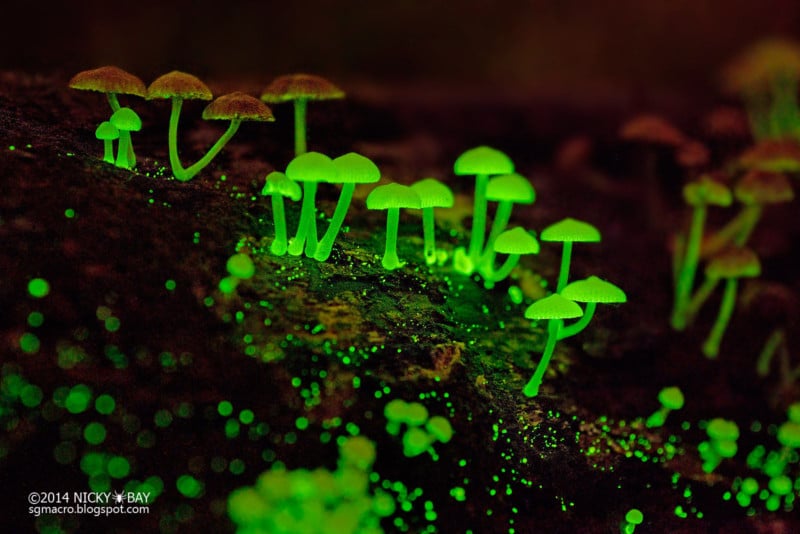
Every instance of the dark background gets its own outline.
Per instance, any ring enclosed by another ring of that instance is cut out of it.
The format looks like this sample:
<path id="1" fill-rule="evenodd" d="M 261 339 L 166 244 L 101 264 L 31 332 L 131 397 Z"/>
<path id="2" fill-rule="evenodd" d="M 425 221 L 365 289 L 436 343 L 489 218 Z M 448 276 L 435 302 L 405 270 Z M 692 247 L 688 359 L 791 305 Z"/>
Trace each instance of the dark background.
<path id="1" fill-rule="evenodd" d="M 116 64 L 149 81 L 160 74 L 175 68 L 214 78 L 248 77 L 264 83 L 276 75 L 294 71 L 311 71 L 347 80 L 364 79 L 379 82 L 420 80 L 473 83 L 564 86 L 590 82 L 675 88 L 712 87 L 719 65 L 751 42 L 763 36 L 800 34 L 800 3 L 795 0 L 622 0 L 589 2 L 584 0 L 455 0 L 353 1 L 313 0 L 280 2 L 183 0 L 162 2 L 119 0 L 50 3 L 21 0 L 3 4 L 0 37 L 0 69 L 69 73 L 106 64 Z"/>

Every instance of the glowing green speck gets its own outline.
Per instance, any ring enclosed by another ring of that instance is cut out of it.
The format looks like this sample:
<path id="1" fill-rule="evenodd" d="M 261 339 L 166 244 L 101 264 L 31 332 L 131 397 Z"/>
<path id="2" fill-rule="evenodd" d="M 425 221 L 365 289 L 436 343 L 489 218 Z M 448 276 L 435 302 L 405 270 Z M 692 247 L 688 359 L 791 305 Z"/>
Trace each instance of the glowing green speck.
<path id="1" fill-rule="evenodd" d="M 233 411 L 233 405 L 228 401 L 222 401 L 217 405 L 217 410 L 220 416 L 227 417 L 231 415 Z"/>
<path id="2" fill-rule="evenodd" d="M 44 316 L 41 312 L 33 311 L 28 316 L 27 321 L 28 325 L 35 328 L 41 326 L 44 321 Z"/>
<path id="3" fill-rule="evenodd" d="M 106 435 L 106 431 L 105 426 L 97 422 L 91 422 L 84 429 L 83 435 L 85 440 L 90 444 L 97 445 L 105 441 Z"/>
<path id="4" fill-rule="evenodd" d="M 64 216 L 69 219 L 71 219 L 75 217 L 76 213 L 74 209 L 69 208 L 64 211 Z"/>
<path id="5" fill-rule="evenodd" d="M 129 462 L 126 458 L 119 456 L 115 456 L 109 460 L 107 467 L 108 474 L 114 478 L 123 478 L 129 475 L 131 466 Z"/>
<path id="6" fill-rule="evenodd" d="M 163 428 L 168 427 L 172 423 L 173 417 L 170 411 L 165 409 L 157 411 L 154 417 L 154 422 L 158 427 Z"/>
<path id="7" fill-rule="evenodd" d="M 295 423 L 297 429 L 302 431 L 307 429 L 309 425 L 309 421 L 307 418 L 303 417 L 298 417 L 300 418 L 297 418 Z"/>
<path id="8" fill-rule="evenodd" d="M 108 415 L 114 411 L 116 404 L 114 398 L 106 394 L 104 394 L 97 397 L 95 401 L 95 408 L 99 414 Z"/>
<path id="9" fill-rule="evenodd" d="M 203 490 L 203 483 L 190 475 L 183 475 L 178 478 L 176 485 L 179 492 L 186 497 L 191 498 L 196 498 L 200 496 Z"/>
<path id="10" fill-rule="evenodd" d="M 87 386 L 80 384 L 71 389 L 64 401 L 64 406 L 70 413 L 75 414 L 82 413 L 88 408 L 91 397 L 91 391 Z"/>
<path id="11" fill-rule="evenodd" d="M 120 320 L 116 317 L 111 316 L 107 318 L 104 322 L 105 327 L 108 332 L 114 332 L 118 331 L 121 325 Z"/>
<path id="12" fill-rule="evenodd" d="M 165 283 L 165 288 L 169 291 L 173 291 L 176 287 L 177 285 L 175 281 L 171 279 L 167 279 Z"/>
<path id="13" fill-rule="evenodd" d="M 28 291 L 31 296 L 38 298 L 42 298 L 48 295 L 50 290 L 50 286 L 46 279 L 40 278 L 35 278 L 30 280 L 28 284 Z"/>
<path id="14" fill-rule="evenodd" d="M 28 354 L 34 354 L 38 352 L 40 348 L 40 340 L 35 334 L 26 332 L 20 337 L 19 341 L 19 345 L 22 351 Z"/>

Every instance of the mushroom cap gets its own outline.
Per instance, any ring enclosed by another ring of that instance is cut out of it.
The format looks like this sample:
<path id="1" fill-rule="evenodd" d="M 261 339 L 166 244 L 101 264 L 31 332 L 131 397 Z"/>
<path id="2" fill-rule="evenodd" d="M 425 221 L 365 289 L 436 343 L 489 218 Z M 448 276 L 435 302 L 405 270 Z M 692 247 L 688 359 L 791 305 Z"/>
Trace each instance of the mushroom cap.
<path id="1" fill-rule="evenodd" d="M 714 418 L 709 422 L 706 430 L 708 435 L 712 440 L 719 441 L 731 441 L 735 442 L 739 436 L 739 429 L 735 422 L 719 418 Z"/>
<path id="2" fill-rule="evenodd" d="M 636 509 L 631 509 L 626 513 L 625 517 L 625 521 L 633 525 L 638 525 L 642 523 L 644 518 L 643 514 L 640 510 Z"/>
<path id="3" fill-rule="evenodd" d="M 443 207 L 448 208 L 454 206 L 454 196 L 452 190 L 446 185 L 440 181 L 434 178 L 425 178 L 416 182 L 410 186 L 419 196 L 421 200 L 421 208 L 428 208 Z"/>
<path id="4" fill-rule="evenodd" d="M 556 242 L 598 242 L 602 239 L 599 230 L 594 226 L 583 221 L 568 217 L 547 227 L 541 232 L 540 237 L 541 241 Z"/>
<path id="5" fill-rule="evenodd" d="M 738 159 L 738 165 L 746 169 L 755 169 L 776 172 L 800 172 L 800 143 L 793 139 L 765 139 L 748 148 Z"/>
<path id="6" fill-rule="evenodd" d="M 291 180 L 282 172 L 274 171 L 266 176 L 266 181 L 261 193 L 263 195 L 273 195 L 277 194 L 289 198 L 294 201 L 298 201 L 302 196 L 302 192 L 300 186 L 295 182 Z"/>
<path id="7" fill-rule="evenodd" d="M 508 201 L 521 204 L 532 204 L 536 199 L 535 191 L 529 180 L 523 176 L 515 173 L 511 173 L 493 177 L 487 184 L 486 199 L 494 201 Z"/>
<path id="8" fill-rule="evenodd" d="M 795 449 L 800 448 L 800 424 L 792 421 L 789 421 L 782 423 L 778 429 L 777 436 L 778 441 L 784 446 Z"/>
<path id="9" fill-rule="evenodd" d="M 395 183 L 383 185 L 377 187 L 371 191 L 366 200 L 367 209 L 413 208 L 414 209 L 421 209 L 421 200 L 418 194 L 411 187 Z"/>
<path id="10" fill-rule="evenodd" d="M 757 204 L 771 204 L 789 202 L 794 198 L 793 190 L 789 181 L 784 174 L 775 172 L 756 170 L 751 170 L 737 183 L 734 189 L 734 193 L 737 199 L 744 204 L 750 205 Z"/>
<path id="11" fill-rule="evenodd" d="M 549 319 L 568 319 L 582 317 L 583 311 L 577 303 L 558 294 L 554 294 L 538 300 L 529 306 L 524 313 L 525 318 L 533 320 Z"/>
<path id="12" fill-rule="evenodd" d="M 335 182 L 338 173 L 338 169 L 327 155 L 312 151 L 300 155 L 296 157 L 288 164 L 285 174 L 291 180 L 297 182 Z"/>
<path id="13" fill-rule="evenodd" d="M 444 416 L 432 416 L 426 423 L 425 427 L 428 432 L 439 441 L 443 443 L 446 443 L 450 441 L 454 433 L 453 429 L 449 421 Z"/>
<path id="14" fill-rule="evenodd" d="M 692 206 L 709 205 L 713 205 L 726 207 L 732 204 L 733 196 L 729 188 L 725 185 L 715 180 L 708 175 L 702 175 L 697 181 L 686 184 L 683 188 L 683 196 L 686 203 Z"/>
<path id="15" fill-rule="evenodd" d="M 274 121 L 275 119 L 271 111 L 266 105 L 256 98 L 239 91 L 218 97 L 205 108 L 202 114 L 203 120 L 240 120 L 266 122 Z"/>
<path id="16" fill-rule="evenodd" d="M 659 392 L 658 397 L 659 402 L 665 407 L 671 410 L 677 410 L 682 408 L 685 401 L 684 396 L 680 388 L 673 386 L 664 388 Z"/>
<path id="17" fill-rule="evenodd" d="M 416 402 L 406 403 L 402 421 L 406 423 L 410 426 L 420 426 L 424 424 L 429 417 L 429 413 L 426 407 L 422 403 Z"/>
<path id="18" fill-rule="evenodd" d="M 493 246 L 493 250 L 498 253 L 519 255 L 526 254 L 539 254 L 540 246 L 536 238 L 521 227 L 517 227 L 510 230 L 506 230 L 499 235 L 495 241 Z"/>
<path id="19" fill-rule="evenodd" d="M 75 89 L 96 91 L 105 93 L 128 94 L 143 97 L 147 95 L 147 90 L 141 79 L 115 66 L 106 66 L 80 72 L 73 76 L 68 83 L 69 87 Z"/>
<path id="20" fill-rule="evenodd" d="M 370 467 L 374 462 L 376 457 L 376 450 L 375 443 L 363 436 L 352 436 L 343 441 L 339 448 L 340 458 L 345 465 L 352 466 L 362 470 L 368 471 Z"/>
<path id="21" fill-rule="evenodd" d="M 468 150 L 461 154 L 456 160 L 454 164 L 454 173 L 457 175 L 491 175 L 508 174 L 514 172 L 514 165 L 510 158 L 504 153 L 496 149 L 486 146 L 480 146 Z"/>
<path id="22" fill-rule="evenodd" d="M 750 137 L 750 129 L 746 114 L 739 108 L 728 106 L 720 106 L 711 110 L 703 119 L 703 129 L 708 136 L 714 138 L 728 138 L 741 139 Z"/>
<path id="23" fill-rule="evenodd" d="M 796 402 L 792 404 L 787 408 L 787 416 L 790 421 L 800 424 L 800 402 Z"/>
<path id="24" fill-rule="evenodd" d="M 619 134 L 622 139 L 626 140 L 678 147 L 682 145 L 686 142 L 686 138 L 683 133 L 665 119 L 655 114 L 642 114 L 629 119 L 621 128 Z"/>
<path id="25" fill-rule="evenodd" d="M 314 100 L 341 99 L 345 97 L 345 93 L 338 87 L 325 78 L 315 75 L 299 73 L 280 76 L 274 79 L 262 92 L 260 99 L 268 103 L 280 103 L 299 99 Z"/>
<path id="26" fill-rule="evenodd" d="M 749 248 L 742 247 L 740 248 L 730 248 L 713 257 L 705 269 L 706 276 L 713 279 L 728 278 L 759 277 L 761 270 L 760 262 L 756 254 Z"/>
<path id="27" fill-rule="evenodd" d="M 381 174 L 379 168 L 368 158 L 362 155 L 351 152 L 333 159 L 333 163 L 339 171 L 335 181 L 338 183 L 374 183 L 380 180 Z"/>
<path id="28" fill-rule="evenodd" d="M 250 279 L 255 273 L 255 266 L 250 256 L 244 253 L 237 253 L 228 258 L 226 264 L 226 268 L 230 275 L 242 279 Z"/>
<path id="29" fill-rule="evenodd" d="M 407 403 L 401 399 L 393 399 L 384 406 L 384 415 L 389 421 L 404 422 L 408 411 L 408 403 Z"/>
<path id="30" fill-rule="evenodd" d="M 675 157 L 678 164 L 685 168 L 696 168 L 708 165 L 710 158 L 710 153 L 708 149 L 702 142 L 695 140 L 687 140 L 685 143 L 676 148 Z"/>
<path id="31" fill-rule="evenodd" d="M 147 99 L 163 99 L 180 98 L 186 100 L 211 100 L 213 97 L 211 90 L 200 79 L 193 75 L 180 71 L 175 70 L 159 77 L 151 83 L 147 90 Z"/>
<path id="32" fill-rule="evenodd" d="M 95 135 L 97 139 L 102 140 L 114 140 L 119 138 L 119 129 L 115 126 L 109 121 L 104 121 L 96 128 Z"/>
<path id="33" fill-rule="evenodd" d="M 142 126 L 141 118 L 130 108 L 126 107 L 122 107 L 111 115 L 110 121 L 119 131 L 139 131 Z"/>
<path id="34" fill-rule="evenodd" d="M 768 90 L 770 85 L 775 78 L 783 76 L 797 76 L 800 72 L 800 47 L 795 41 L 779 38 L 772 38 L 763 40 L 752 45 L 737 57 L 730 61 L 721 74 L 723 89 L 732 93 L 739 93 L 764 90 Z"/>
<path id="35" fill-rule="evenodd" d="M 585 279 L 573 282 L 564 287 L 560 294 L 566 298 L 578 302 L 607 303 L 623 303 L 627 302 L 627 297 L 624 291 L 617 286 L 609 282 L 603 280 L 595 276 L 591 276 Z"/>

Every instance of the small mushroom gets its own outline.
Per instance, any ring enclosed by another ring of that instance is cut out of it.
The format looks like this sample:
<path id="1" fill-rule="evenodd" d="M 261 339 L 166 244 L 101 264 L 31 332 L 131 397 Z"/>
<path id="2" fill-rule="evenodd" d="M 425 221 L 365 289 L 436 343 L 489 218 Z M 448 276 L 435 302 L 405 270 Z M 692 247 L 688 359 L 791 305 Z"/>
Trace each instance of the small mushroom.
<path id="1" fill-rule="evenodd" d="M 456 251 L 455 266 L 464 274 L 471 274 L 478 266 L 483 250 L 487 213 L 487 202 L 486 193 L 490 176 L 513 173 L 515 169 L 512 161 L 506 154 L 496 149 L 486 146 L 480 146 L 466 151 L 458 157 L 454 164 L 454 172 L 457 176 L 474 175 L 476 179 L 472 226 L 469 247 L 466 253 L 461 247 Z"/>
<path id="2" fill-rule="evenodd" d="M 260 99 L 266 103 L 273 104 L 288 102 L 294 102 L 295 157 L 305 153 L 307 149 L 306 128 L 307 102 L 313 100 L 343 99 L 345 95 L 342 90 L 326 79 L 315 75 L 299 73 L 281 76 L 272 81 L 262 92 Z"/>
<path id="3" fill-rule="evenodd" d="M 491 289 L 495 283 L 501 281 L 507 277 L 518 263 L 521 255 L 530 254 L 538 254 L 540 249 L 539 243 L 535 237 L 521 227 L 519 227 L 505 231 L 499 235 L 493 244 L 493 253 L 509 254 L 499 269 L 494 270 L 494 254 L 492 256 L 492 265 L 487 265 L 482 267 L 481 274 L 484 278 L 484 284 L 487 289 Z"/>
<path id="4" fill-rule="evenodd" d="M 113 112 L 118 111 L 121 107 L 118 100 L 118 94 L 125 94 L 137 96 L 144 98 L 148 92 L 141 79 L 115 66 L 106 66 L 80 72 L 73 76 L 68 83 L 69 87 L 74 89 L 95 91 L 105 93 Z"/>
<path id="5" fill-rule="evenodd" d="M 320 182 L 334 182 L 339 171 L 328 156 L 317 152 L 308 152 L 295 157 L 287 166 L 285 174 L 291 181 L 303 183 L 303 199 L 298 227 L 294 238 L 289 241 L 288 254 L 298 256 L 302 254 L 305 246 L 305 254 L 309 257 L 314 257 L 317 247 L 317 226 L 316 193 Z"/>
<path id="6" fill-rule="evenodd" d="M 328 228 L 318 244 L 314 258 L 320 261 L 324 261 L 330 256 L 334 242 L 343 223 L 354 193 L 357 184 L 376 183 L 381 177 L 380 170 L 371 160 L 359 154 L 352 152 L 333 159 L 333 163 L 338 171 L 333 182 L 343 184 L 336 207 Z"/>
<path id="7" fill-rule="evenodd" d="M 113 141 L 119 139 L 120 135 L 120 130 L 108 121 L 104 121 L 96 128 L 95 135 L 98 140 L 104 141 L 104 162 L 114 164 L 115 160 L 113 152 Z"/>
<path id="8" fill-rule="evenodd" d="M 528 397 L 537 397 L 543 377 L 553 353 L 560 334 L 564 319 L 580 318 L 584 313 L 578 304 L 556 293 L 535 302 L 528 307 L 525 312 L 525 318 L 532 320 L 548 320 L 548 336 L 544 351 L 533 375 L 524 388 L 523 393 Z"/>
<path id="9" fill-rule="evenodd" d="M 427 265 L 434 265 L 437 261 L 437 255 L 435 243 L 435 230 L 434 209 L 438 207 L 448 208 L 454 206 L 454 197 L 451 189 L 446 185 L 440 181 L 433 178 L 425 178 L 411 185 L 411 187 L 419 195 L 421 202 L 423 224 L 424 256 Z"/>
<path id="10" fill-rule="evenodd" d="M 368 209 L 382 209 L 387 210 L 387 222 L 385 250 L 381 265 L 388 270 L 393 270 L 401 267 L 406 263 L 399 260 L 396 249 L 396 245 L 399 222 L 399 212 L 401 208 L 421 209 L 421 200 L 419 196 L 411 187 L 394 183 L 376 187 L 367 197 L 366 204 Z"/>
<path id="11" fill-rule="evenodd" d="M 737 162 L 739 166 L 747 170 L 757 170 L 775 172 L 795 173 L 800 172 L 800 142 L 793 139 L 766 139 L 758 142 L 743 152 L 739 157 Z"/>
<path id="12" fill-rule="evenodd" d="M 569 325 L 563 326 L 559 335 L 559 340 L 576 335 L 585 329 L 593 317 L 598 303 L 609 304 L 619 304 L 627 302 L 627 296 L 621 288 L 595 276 L 591 276 L 585 279 L 573 282 L 564 287 L 560 294 L 564 297 L 573 301 L 586 303 L 586 308 L 579 321 Z"/>
<path id="13" fill-rule="evenodd" d="M 528 179 L 521 175 L 513 173 L 490 178 L 486 194 L 487 200 L 499 202 L 495 213 L 491 229 L 483 252 L 481 257 L 479 269 L 492 268 L 495 258 L 494 243 L 497 238 L 507 227 L 514 204 L 529 205 L 535 201 L 536 196 L 535 191 Z"/>
<path id="14" fill-rule="evenodd" d="M 267 175 L 265 184 L 261 192 L 262 195 L 269 195 L 271 198 L 275 231 L 275 238 L 270 247 L 271 252 L 276 255 L 281 256 L 286 253 L 288 244 L 285 214 L 283 197 L 287 197 L 294 201 L 298 201 L 302 195 L 300 187 L 297 183 L 291 180 L 283 173 L 275 171 Z"/>
<path id="15" fill-rule="evenodd" d="M 662 388 L 658 395 L 658 399 L 661 405 L 659 409 L 648 417 L 645 423 L 646 428 L 654 428 L 663 426 L 667 417 L 671 411 L 679 410 L 683 407 L 685 400 L 682 391 L 676 386 Z"/>
<path id="16" fill-rule="evenodd" d="M 115 164 L 118 167 L 130 169 L 136 166 L 136 162 L 135 155 L 132 149 L 132 144 L 130 134 L 131 131 L 139 131 L 143 125 L 139 116 L 130 108 L 124 107 L 118 110 L 111 116 L 110 120 L 111 124 L 119 130 L 119 142 L 117 156 Z"/>
<path id="17" fill-rule="evenodd" d="M 591 224 L 571 218 L 566 218 L 547 227 L 541 232 L 540 237 L 542 241 L 563 243 L 562 256 L 556 292 L 560 292 L 566 285 L 568 280 L 571 260 L 572 246 L 573 242 L 598 242 L 602 239 L 599 230 Z"/>

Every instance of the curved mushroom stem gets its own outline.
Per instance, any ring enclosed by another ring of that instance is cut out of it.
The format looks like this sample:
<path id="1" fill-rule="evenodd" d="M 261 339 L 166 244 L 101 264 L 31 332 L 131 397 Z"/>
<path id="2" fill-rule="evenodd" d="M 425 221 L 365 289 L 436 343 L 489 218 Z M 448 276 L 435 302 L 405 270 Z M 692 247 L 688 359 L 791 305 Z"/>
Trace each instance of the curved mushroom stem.
<path id="1" fill-rule="evenodd" d="M 104 142 L 104 162 L 114 164 L 115 162 L 113 150 L 113 140 L 107 138 Z"/>
<path id="2" fill-rule="evenodd" d="M 126 130 L 120 130 L 119 137 L 117 156 L 115 164 L 117 167 L 129 169 L 133 166 L 129 158 L 131 141 L 130 132 Z"/>
<path id="3" fill-rule="evenodd" d="M 203 157 L 194 164 L 184 170 L 185 175 L 183 181 L 188 181 L 208 165 L 234 135 L 237 131 L 241 123 L 241 119 L 233 119 L 226 130 L 222 135 Z"/>
<path id="4" fill-rule="evenodd" d="M 396 250 L 396 245 L 399 222 L 399 208 L 389 208 L 387 211 L 387 226 L 386 233 L 385 252 L 382 261 L 382 266 L 388 270 L 393 270 L 403 266 L 405 263 L 400 261 Z"/>
<path id="5" fill-rule="evenodd" d="M 484 285 L 487 289 L 491 289 L 495 283 L 501 281 L 510 275 L 511 272 L 518 263 L 521 255 L 517 254 L 510 254 L 503 263 L 499 269 L 495 271 L 493 265 L 489 265 L 484 269 L 483 267 L 480 271 L 485 280 Z"/>
<path id="6" fill-rule="evenodd" d="M 758 376 L 765 377 L 769 375 L 771 362 L 775 353 L 785 342 L 785 332 L 783 328 L 776 328 L 770 335 L 759 354 L 756 367 Z"/>
<path id="7" fill-rule="evenodd" d="M 558 294 L 566 285 L 568 280 L 571 261 L 572 241 L 563 241 L 562 255 L 560 268 L 556 291 Z"/>
<path id="8" fill-rule="evenodd" d="M 506 228 L 510 219 L 513 203 L 509 201 L 501 201 L 498 205 L 489 235 L 480 259 L 480 266 L 486 265 L 490 268 L 493 266 L 496 255 L 493 249 L 493 245 L 497 238 Z"/>
<path id="9" fill-rule="evenodd" d="M 343 223 L 355 190 L 355 183 L 344 183 L 334 212 L 327 230 L 318 244 L 314 258 L 319 261 L 325 261 L 330 255 L 336 238 Z"/>
<path id="10" fill-rule="evenodd" d="M 295 156 L 299 156 L 307 151 L 306 126 L 307 104 L 308 100 L 304 98 L 299 98 L 294 101 L 295 152 Z"/>
<path id="11" fill-rule="evenodd" d="M 111 108 L 112 108 L 112 113 L 118 111 L 121 107 L 119 103 L 118 98 L 116 93 L 107 93 L 107 98 Z"/>
<path id="12" fill-rule="evenodd" d="M 426 207 L 422 209 L 423 228 L 424 250 L 424 257 L 427 265 L 432 265 L 436 263 L 435 228 L 434 211 L 434 207 Z"/>
<path id="13" fill-rule="evenodd" d="M 481 253 L 483 247 L 487 210 L 486 190 L 488 185 L 488 175 L 484 174 L 478 174 L 476 178 L 475 194 L 472 226 L 468 254 L 473 266 L 477 266 L 479 262 Z"/>
<path id="14" fill-rule="evenodd" d="M 583 316 L 576 322 L 565 326 L 561 329 L 558 336 L 558 341 L 578 334 L 586 328 L 595 314 L 597 303 L 592 302 L 588 302 Z"/>
<path id="15" fill-rule="evenodd" d="M 287 250 L 287 235 L 283 197 L 278 193 L 271 195 L 271 200 L 275 230 L 275 238 L 270 247 L 270 251 L 277 256 L 281 256 L 285 254 Z"/>
<path id="16" fill-rule="evenodd" d="M 716 288 L 719 282 L 719 278 L 712 278 L 706 277 L 703 283 L 691 299 L 688 304 L 685 310 L 685 320 L 687 325 L 691 324 L 700 309 Z"/>
<path id="17" fill-rule="evenodd" d="M 168 136 L 168 147 L 170 163 L 174 177 L 180 181 L 188 181 L 185 170 L 180 161 L 177 145 L 177 135 L 179 120 L 183 99 L 179 98 L 172 98 L 171 112 L 169 121 Z"/>
<path id="18" fill-rule="evenodd" d="M 727 246 L 731 241 L 744 244 L 760 218 L 761 206 L 758 210 L 750 209 L 758 207 L 754 205 L 752 206 L 744 206 L 737 216 L 730 221 L 703 244 L 700 254 L 701 257 L 706 258 L 712 256 Z"/>
<path id="19" fill-rule="evenodd" d="M 303 198 L 300 217 L 296 234 L 289 244 L 288 251 L 289 255 L 300 256 L 303 252 L 304 246 L 306 241 L 312 233 L 309 228 L 314 227 L 313 235 L 316 240 L 316 215 L 315 198 L 317 190 L 317 182 L 308 181 L 303 183 Z"/>
<path id="20" fill-rule="evenodd" d="M 744 246 L 751 234 L 760 219 L 763 208 L 761 205 L 756 204 L 745 207 L 742 213 L 744 221 L 738 233 L 734 238 L 734 243 L 738 246 Z"/>
<path id="21" fill-rule="evenodd" d="M 523 392 L 527 397 L 534 397 L 538 395 L 539 390 L 543 377 L 553 353 L 563 321 L 559 319 L 552 319 L 548 321 L 548 337 L 544 351 L 532 377 L 526 385 Z"/>
<path id="22" fill-rule="evenodd" d="M 707 357 L 712 359 L 717 357 L 721 341 L 734 309 L 736 301 L 737 285 L 737 279 L 733 278 L 727 279 L 725 289 L 718 316 L 707 339 L 704 343 L 702 348 L 703 352 Z"/>
<path id="23" fill-rule="evenodd" d="M 673 329 L 682 331 L 686 326 L 685 310 L 688 304 L 697 269 L 703 232 L 707 211 L 705 205 L 699 205 L 694 208 L 688 240 L 683 258 L 681 262 L 676 281 L 675 298 L 671 322 Z"/>

